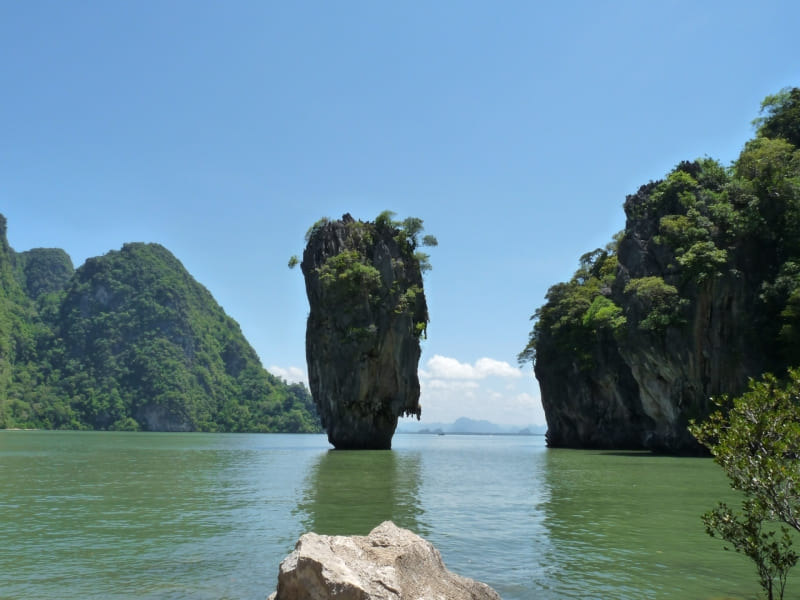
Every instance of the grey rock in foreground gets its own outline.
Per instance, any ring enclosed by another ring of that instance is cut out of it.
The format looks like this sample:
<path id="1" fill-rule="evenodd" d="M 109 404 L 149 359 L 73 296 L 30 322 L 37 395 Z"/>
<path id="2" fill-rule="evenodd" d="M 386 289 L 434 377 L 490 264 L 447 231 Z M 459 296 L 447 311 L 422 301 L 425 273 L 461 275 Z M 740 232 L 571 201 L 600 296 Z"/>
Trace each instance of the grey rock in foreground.
<path id="1" fill-rule="evenodd" d="M 487 585 L 455 574 L 446 569 L 440 554 L 432 544 L 410 531 L 398 527 L 389 520 L 372 530 L 368 536 L 324 536 L 313 533 L 303 534 L 294 550 L 280 565 L 277 590 L 268 600 L 499 600 L 500 596 Z"/>

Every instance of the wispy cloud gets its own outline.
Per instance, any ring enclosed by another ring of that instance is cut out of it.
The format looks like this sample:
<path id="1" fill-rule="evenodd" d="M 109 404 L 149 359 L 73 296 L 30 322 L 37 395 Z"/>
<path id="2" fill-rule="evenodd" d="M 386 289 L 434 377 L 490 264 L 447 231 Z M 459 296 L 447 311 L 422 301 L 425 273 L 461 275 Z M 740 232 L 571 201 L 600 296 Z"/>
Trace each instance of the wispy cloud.
<path id="1" fill-rule="evenodd" d="M 421 384 L 425 389 L 434 390 L 441 390 L 445 389 L 450 390 L 463 390 L 478 389 L 479 385 L 476 381 L 451 380 L 431 379 L 427 380 L 423 378 Z"/>
<path id="2" fill-rule="evenodd" d="M 532 377 L 523 377 L 523 372 L 506 362 L 486 357 L 478 359 L 474 363 L 462 362 L 455 358 L 435 355 L 425 362 L 424 368 L 419 369 L 421 392 L 420 400 L 423 406 L 423 420 L 430 422 L 434 421 L 451 422 L 460 417 L 488 420 L 500 424 L 516 424 L 523 425 L 544 423 L 544 417 Z M 306 369 L 294 366 L 283 367 L 272 364 L 267 370 L 290 383 L 302 383 L 308 385 Z"/>
<path id="3" fill-rule="evenodd" d="M 304 383 L 307 387 L 308 383 L 306 370 L 298 367 L 292 366 L 285 368 L 274 365 L 267 368 L 269 372 L 285 380 L 290 383 Z"/>
<path id="4" fill-rule="evenodd" d="M 424 369 L 419 370 L 424 420 L 450 422 L 460 417 L 488 420 L 500 424 L 517 424 L 521 425 L 544 423 L 544 417 L 538 397 L 527 391 L 536 386 L 532 378 L 524 378 L 522 371 L 506 362 L 486 357 L 478 359 L 474 363 L 462 362 L 457 359 L 436 354 L 426 361 Z"/>

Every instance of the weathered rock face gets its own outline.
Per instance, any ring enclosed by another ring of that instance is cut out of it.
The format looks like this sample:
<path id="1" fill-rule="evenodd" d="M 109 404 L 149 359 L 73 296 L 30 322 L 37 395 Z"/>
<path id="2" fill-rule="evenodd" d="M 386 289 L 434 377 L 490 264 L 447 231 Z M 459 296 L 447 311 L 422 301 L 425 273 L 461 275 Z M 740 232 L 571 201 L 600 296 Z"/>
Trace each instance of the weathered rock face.
<path id="1" fill-rule="evenodd" d="M 368 536 L 321 536 L 314 533 L 307 533 L 301 537 L 295 549 L 280 565 L 277 590 L 268 600 L 392 600 L 428 599 L 467 600 L 500 600 L 499 595 L 487 585 L 452 573 L 445 568 L 440 554 L 433 545 L 408 530 L 401 529 L 388 520 L 372 530 Z"/>
<path id="2" fill-rule="evenodd" d="M 657 332 L 644 332 L 628 329 L 623 340 L 600 334 L 593 340 L 589 368 L 571 356 L 559 351 L 556 357 L 547 349 L 538 354 L 535 368 L 548 425 L 547 440 L 551 447 L 646 449 L 670 453 L 691 454 L 704 453 L 687 428 L 689 420 L 706 418 L 712 408 L 710 398 L 723 394 L 739 394 L 745 389 L 748 377 L 756 377 L 765 370 L 764 356 L 755 345 L 748 347 L 742 324 L 747 322 L 747 307 L 754 300 L 740 287 L 733 287 L 724 281 L 717 281 L 701 289 L 687 310 L 686 325 Z M 626 279 L 625 254 L 620 254 L 621 278 Z"/>
<path id="3" fill-rule="evenodd" d="M 713 408 L 710 397 L 744 393 L 748 380 L 769 372 L 779 376 L 800 362 L 800 91 L 797 87 L 765 100 L 756 137 L 748 142 L 730 169 L 708 158 L 679 164 L 664 180 L 646 184 L 625 200 L 626 228 L 609 246 L 584 255 L 573 279 L 550 287 L 545 305 L 538 309 L 530 341 L 520 357 L 533 360 L 548 424 L 548 441 L 551 446 L 610 448 L 643 448 L 678 453 L 693 453 L 703 451 L 687 430 L 689 420 L 703 420 Z"/>
<path id="4" fill-rule="evenodd" d="M 650 183 L 625 200 L 627 223 L 615 249 L 582 258 L 583 271 L 570 282 L 552 287 L 535 328 L 535 371 L 547 420 L 550 447 L 648 449 L 685 455 L 704 452 L 686 428 L 690 419 L 704 419 L 713 407 L 710 398 L 724 394 L 737 395 L 745 390 L 748 379 L 769 371 L 780 373 L 790 362 L 797 342 L 780 343 L 782 332 L 797 326 L 791 302 L 796 273 L 784 276 L 798 252 L 783 235 L 773 233 L 775 225 L 737 225 L 742 232 L 726 230 L 726 222 L 714 223 L 715 214 L 734 214 L 744 203 L 731 198 L 738 188 L 721 193 L 724 184 L 709 183 L 709 164 L 681 163 L 665 182 Z M 747 215 L 736 218 L 768 223 L 766 215 L 756 219 Z M 716 201 L 716 213 L 707 207 Z"/>
<path id="5" fill-rule="evenodd" d="M 345 214 L 340 221 L 326 221 L 312 228 L 301 265 L 304 276 L 310 308 L 307 324 L 306 349 L 310 389 L 329 440 L 337 448 L 389 449 L 399 415 L 420 415 L 419 397 L 420 391 L 417 369 L 421 351 L 419 341 L 428 320 L 419 261 L 414 256 L 415 244 L 393 225 L 360 222 Z"/>

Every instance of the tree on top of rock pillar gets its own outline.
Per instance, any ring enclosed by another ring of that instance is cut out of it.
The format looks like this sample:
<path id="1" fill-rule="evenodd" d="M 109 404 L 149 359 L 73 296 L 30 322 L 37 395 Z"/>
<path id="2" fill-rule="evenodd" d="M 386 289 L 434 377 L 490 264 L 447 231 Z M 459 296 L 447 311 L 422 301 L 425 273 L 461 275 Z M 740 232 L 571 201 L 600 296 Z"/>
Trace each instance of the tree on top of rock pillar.
<path id="1" fill-rule="evenodd" d="M 320 219 L 308 230 L 302 261 L 293 256 L 288 266 L 301 265 L 310 307 L 306 336 L 306 351 L 310 389 L 330 442 L 337 448 L 389 449 L 399 416 L 421 414 L 417 368 L 421 352 L 420 339 L 425 336 L 429 318 L 423 287 L 422 273 L 430 269 L 429 256 L 418 247 L 438 245 L 433 235 L 422 237 L 423 220 L 413 217 L 397 222 L 392 212 L 384 211 L 372 222 L 357 221 L 346 213 L 340 220 Z"/>

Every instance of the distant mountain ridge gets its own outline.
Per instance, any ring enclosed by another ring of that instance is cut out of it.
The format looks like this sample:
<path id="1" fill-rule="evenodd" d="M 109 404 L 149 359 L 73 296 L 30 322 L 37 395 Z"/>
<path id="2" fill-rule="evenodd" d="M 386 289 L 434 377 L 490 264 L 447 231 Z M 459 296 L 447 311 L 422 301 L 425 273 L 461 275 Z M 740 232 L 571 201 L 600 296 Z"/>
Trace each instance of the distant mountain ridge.
<path id="1" fill-rule="evenodd" d="M 460 433 L 505 435 L 514 434 L 543 435 L 546 430 L 546 425 L 533 425 L 521 426 L 496 424 L 485 420 L 476 420 L 465 417 L 461 417 L 452 423 L 433 422 L 429 423 L 414 420 L 402 421 L 398 424 L 396 433 L 445 433 L 456 434 Z"/>
<path id="2" fill-rule="evenodd" d="M 266 371 L 238 326 L 168 250 L 159 244 L 131 243 L 99 257 L 91 258 L 76 271 L 64 250 L 39 248 L 19 254 L 9 247 L 6 236 L 6 219 L 0 214 L 0 428 L 93 429 L 172 431 L 239 431 L 314 432 L 321 428 L 308 390 L 300 384 L 289 384 Z"/>

